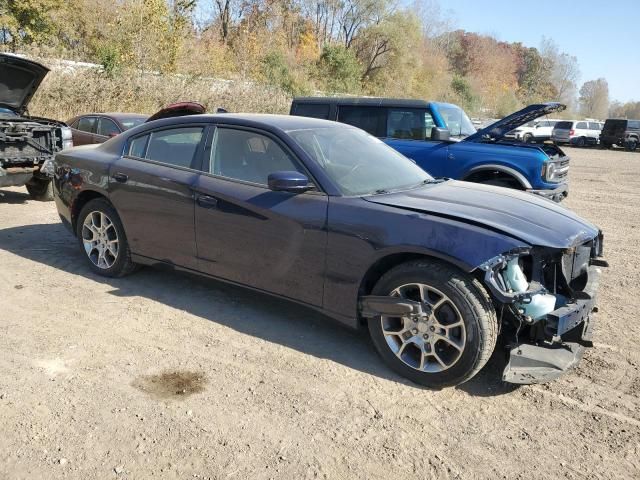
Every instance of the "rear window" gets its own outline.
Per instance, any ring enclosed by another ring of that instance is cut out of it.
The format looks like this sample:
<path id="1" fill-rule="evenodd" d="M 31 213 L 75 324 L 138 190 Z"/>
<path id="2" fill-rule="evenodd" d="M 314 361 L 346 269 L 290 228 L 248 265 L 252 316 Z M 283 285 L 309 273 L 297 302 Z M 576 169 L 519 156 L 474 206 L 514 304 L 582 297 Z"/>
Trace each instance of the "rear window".
<path id="1" fill-rule="evenodd" d="M 572 129 L 573 125 L 573 122 L 567 121 L 559 121 L 555 126 L 556 129 L 568 130 Z"/>
<path id="2" fill-rule="evenodd" d="M 322 119 L 329 119 L 330 104 L 308 104 L 300 103 L 296 105 L 294 111 L 294 115 Z"/>
<path id="3" fill-rule="evenodd" d="M 386 134 L 386 109 L 374 107 L 350 106 L 340 106 L 338 113 L 338 121 L 344 123 L 351 125 L 364 130 L 370 134 L 377 137 L 384 137 Z"/>
<path id="4" fill-rule="evenodd" d="M 94 133 L 97 120 L 97 117 L 84 117 L 78 120 L 77 129 L 85 132 Z"/>

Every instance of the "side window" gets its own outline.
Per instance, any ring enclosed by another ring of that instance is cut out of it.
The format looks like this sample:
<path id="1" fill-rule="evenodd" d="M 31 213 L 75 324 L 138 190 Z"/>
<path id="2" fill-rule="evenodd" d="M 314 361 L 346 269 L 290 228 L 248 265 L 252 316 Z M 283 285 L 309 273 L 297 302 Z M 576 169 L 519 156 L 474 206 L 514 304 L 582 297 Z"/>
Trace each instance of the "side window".
<path id="1" fill-rule="evenodd" d="M 632 129 L 640 129 L 640 121 L 630 120 L 629 119 L 627 128 Z"/>
<path id="2" fill-rule="evenodd" d="M 338 113 L 338 121 L 344 123 L 351 125 L 364 130 L 370 134 L 377 137 L 384 137 L 386 134 L 386 108 L 353 106 L 340 106 Z"/>
<path id="3" fill-rule="evenodd" d="M 117 125 L 110 119 L 103 117 L 101 117 L 98 122 L 97 130 L 97 134 L 108 137 L 110 136 L 117 135 L 121 132 Z"/>
<path id="4" fill-rule="evenodd" d="M 140 158 L 144 158 L 144 156 L 149 137 L 149 134 L 132 139 L 130 142 L 128 151 L 128 155 L 134 157 Z"/>
<path id="5" fill-rule="evenodd" d="M 587 122 L 578 122 L 576 125 L 576 129 L 588 129 Z"/>
<path id="6" fill-rule="evenodd" d="M 309 117 L 321 119 L 329 119 L 329 112 L 330 108 L 329 104 L 297 104 L 295 108 L 294 115 L 299 116 Z"/>
<path id="7" fill-rule="evenodd" d="M 434 123 L 430 113 L 421 109 L 392 109 L 388 110 L 387 128 L 386 137 L 405 139 L 424 140 L 429 136 L 430 130 Z"/>
<path id="8" fill-rule="evenodd" d="M 264 185 L 268 185 L 268 174 L 278 171 L 297 171 L 304 173 L 291 156 L 269 137 L 255 132 L 225 128 L 217 128 L 215 133 L 210 164 L 210 173 L 229 178 Z"/>
<path id="9" fill-rule="evenodd" d="M 86 132 L 91 133 L 95 133 L 96 122 L 97 118 L 95 117 L 84 117 L 78 120 L 77 129 Z"/>
<path id="10" fill-rule="evenodd" d="M 151 132 L 146 151 L 145 158 L 159 162 L 171 165 L 191 168 L 203 135 L 203 127 L 181 127 L 172 129 L 160 130 Z"/>
<path id="11" fill-rule="evenodd" d="M 589 122 L 589 129 L 594 130 L 601 130 L 601 124 L 597 122 Z"/>

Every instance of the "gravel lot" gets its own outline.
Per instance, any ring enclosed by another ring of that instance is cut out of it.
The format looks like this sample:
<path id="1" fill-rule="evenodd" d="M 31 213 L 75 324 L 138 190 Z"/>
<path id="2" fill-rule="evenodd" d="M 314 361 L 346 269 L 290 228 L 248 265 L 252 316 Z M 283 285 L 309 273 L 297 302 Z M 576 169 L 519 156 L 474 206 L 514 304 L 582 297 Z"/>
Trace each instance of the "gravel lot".
<path id="1" fill-rule="evenodd" d="M 90 273 L 72 237 L 59 222 L 53 203 L 32 202 L 23 189 L 4 189 L 0 199 L 0 478 L 67 478 L 90 479 L 127 478 L 297 479 L 316 478 L 640 478 L 640 325 L 637 312 L 640 275 L 640 154 L 567 149 L 572 158 L 571 193 L 565 204 L 604 229 L 606 257 L 611 265 L 602 278 L 594 347 L 577 370 L 550 385 L 515 388 L 500 383 L 497 361 L 492 361 L 475 379 L 459 387 L 438 391 L 423 390 L 390 372 L 376 355 L 366 336 L 352 333 L 303 308 L 262 295 L 200 279 L 147 269 L 125 279 L 107 280 Z"/>

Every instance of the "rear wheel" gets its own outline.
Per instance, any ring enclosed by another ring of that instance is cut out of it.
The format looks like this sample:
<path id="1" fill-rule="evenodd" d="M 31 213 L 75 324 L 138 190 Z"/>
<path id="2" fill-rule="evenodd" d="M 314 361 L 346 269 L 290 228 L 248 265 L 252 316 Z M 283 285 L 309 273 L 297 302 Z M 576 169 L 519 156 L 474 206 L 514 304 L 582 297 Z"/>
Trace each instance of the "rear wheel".
<path id="1" fill-rule="evenodd" d="M 404 298 L 420 302 L 424 313 L 419 318 L 378 316 L 368 320 L 369 331 L 375 347 L 384 360 L 394 371 L 416 383 L 432 388 L 439 388 L 457 385 L 470 379 L 485 365 L 494 350 L 497 336 L 497 322 L 495 310 L 486 292 L 476 279 L 451 266 L 435 260 L 411 262 L 395 267 L 384 275 L 374 287 L 372 294 Z"/>
<path id="2" fill-rule="evenodd" d="M 36 177 L 33 177 L 25 186 L 29 194 L 34 200 L 41 201 L 49 201 L 53 200 L 53 187 L 51 179 L 44 179 Z"/>
<path id="3" fill-rule="evenodd" d="M 626 149 L 630 151 L 634 151 L 637 149 L 638 145 L 638 141 L 639 140 L 631 138 L 633 139 L 629 139 L 626 143 Z"/>
<path id="4" fill-rule="evenodd" d="M 90 269 L 101 275 L 112 277 L 122 277 L 134 271 L 137 265 L 131 259 L 131 254 L 122 223 L 116 211 L 110 203 L 104 199 L 94 199 L 87 203 L 82 209 L 78 217 L 77 226 L 77 237 L 82 251 L 89 262 Z"/>
<path id="5" fill-rule="evenodd" d="M 530 134 L 528 133 L 523 136 L 523 142 L 526 143 L 533 143 L 533 136 Z"/>
<path id="6" fill-rule="evenodd" d="M 576 141 L 576 146 L 580 147 L 584 147 L 586 143 L 584 137 L 579 137 Z"/>

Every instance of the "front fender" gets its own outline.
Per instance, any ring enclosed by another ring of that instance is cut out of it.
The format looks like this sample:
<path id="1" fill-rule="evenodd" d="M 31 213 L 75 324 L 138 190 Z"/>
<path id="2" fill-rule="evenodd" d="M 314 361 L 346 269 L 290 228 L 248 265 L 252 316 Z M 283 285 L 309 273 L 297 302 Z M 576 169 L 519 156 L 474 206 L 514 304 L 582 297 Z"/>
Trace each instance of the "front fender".
<path id="1" fill-rule="evenodd" d="M 437 215 L 401 210 L 395 207 L 372 203 L 359 198 L 330 197 L 329 221 L 324 299 L 323 304 L 328 311 L 350 318 L 357 316 L 359 290 L 363 280 L 372 269 L 389 257 L 402 258 L 403 254 L 414 258 L 420 256 L 436 258 L 447 262 L 467 272 L 471 272 L 491 258 L 511 250 L 531 247 L 526 243 L 501 233 L 473 223 Z"/>

